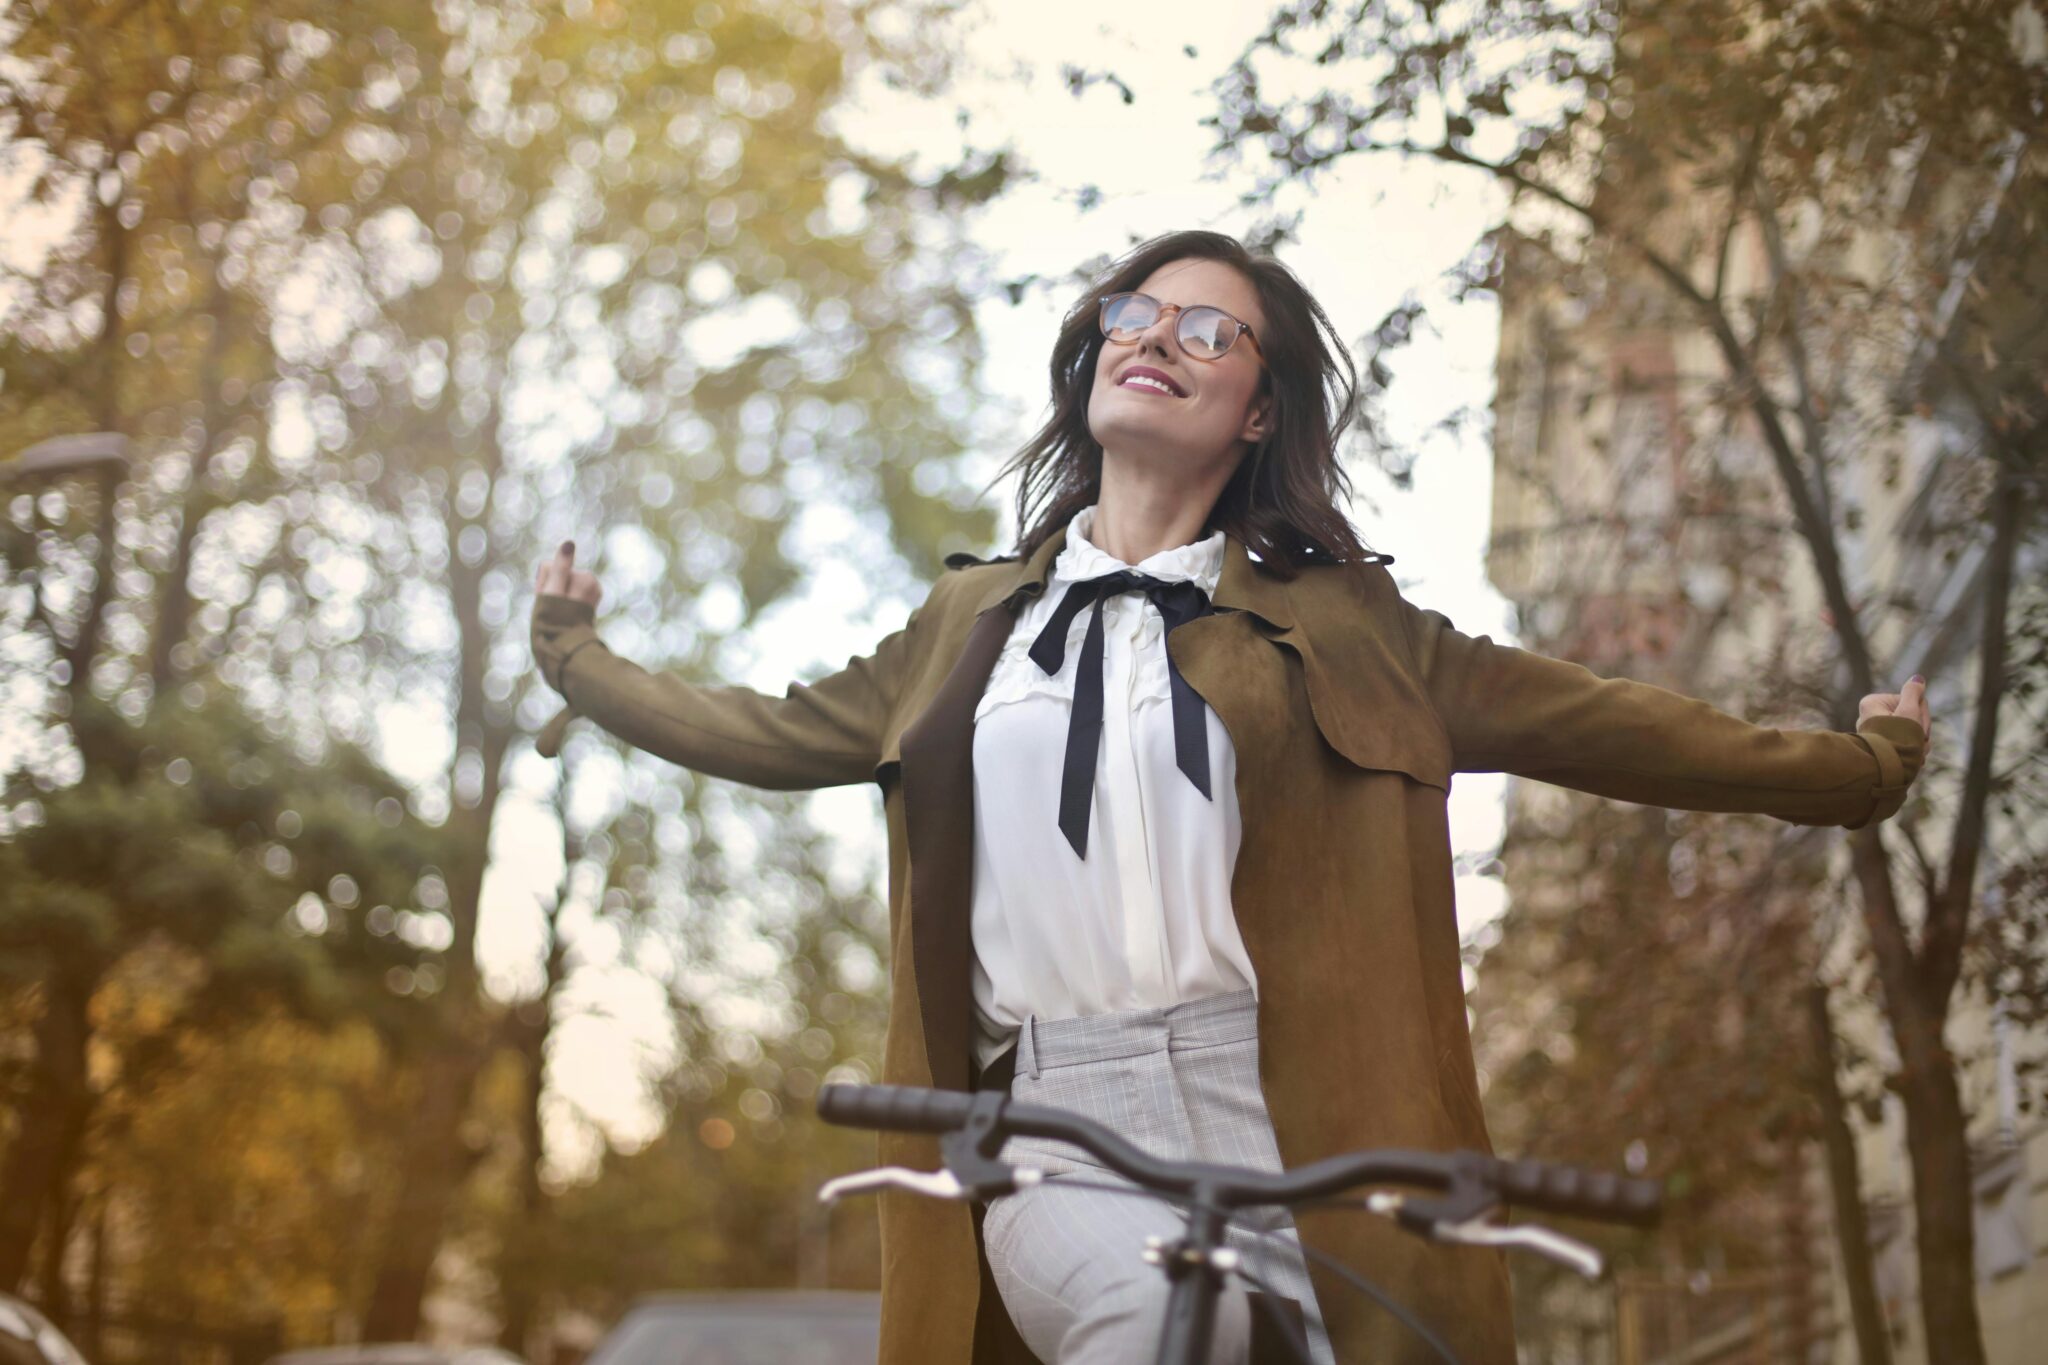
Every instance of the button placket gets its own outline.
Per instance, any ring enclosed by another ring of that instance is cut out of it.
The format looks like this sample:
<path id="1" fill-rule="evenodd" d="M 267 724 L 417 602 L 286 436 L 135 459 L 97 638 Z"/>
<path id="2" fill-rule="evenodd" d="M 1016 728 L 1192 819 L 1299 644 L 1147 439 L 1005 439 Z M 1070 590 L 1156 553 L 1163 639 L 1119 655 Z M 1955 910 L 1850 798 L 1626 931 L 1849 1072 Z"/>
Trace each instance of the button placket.
<path id="1" fill-rule="evenodd" d="M 1107 691 L 1122 703 L 1105 707 L 1103 769 L 1112 809 L 1130 812 L 1137 823 L 1112 839 L 1122 906 L 1124 935 L 1135 1007 L 1158 1003 L 1171 998 L 1171 979 L 1167 970 L 1163 918 L 1147 852 L 1150 843 L 1134 717 L 1137 684 L 1141 673 L 1137 639 L 1143 634 L 1144 616 L 1151 611 L 1150 602 L 1138 594 L 1115 599 L 1123 619 L 1117 622 L 1114 646 L 1106 649 Z"/>

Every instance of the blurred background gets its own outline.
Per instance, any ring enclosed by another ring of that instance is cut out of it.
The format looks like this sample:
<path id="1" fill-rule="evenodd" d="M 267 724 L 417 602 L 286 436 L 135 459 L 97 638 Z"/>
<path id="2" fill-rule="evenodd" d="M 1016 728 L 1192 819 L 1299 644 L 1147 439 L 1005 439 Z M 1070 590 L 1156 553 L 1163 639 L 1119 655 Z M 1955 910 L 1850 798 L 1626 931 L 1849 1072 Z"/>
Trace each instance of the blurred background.
<path id="1" fill-rule="evenodd" d="M 953 551 L 1004 552 L 1017 532 L 998 468 L 1041 421 L 1057 322 L 1105 260 L 1158 231 L 1211 226 L 1278 252 L 1325 304 L 1368 378 L 1347 453 L 1358 525 L 1415 600 L 1466 630 L 1686 692 L 1763 725 L 1852 729 L 1859 697 L 1925 674 L 1935 719 L 1930 763 L 1898 818 L 1863 833 L 1638 808 L 1482 774 L 1451 796 L 1468 993 L 1496 1147 L 1666 1177 L 1674 1211 L 1655 1235 L 1599 1235 L 1620 1269 L 1597 1287 L 1514 1267 L 1525 1361 L 2035 1361 L 2048 1326 L 2044 744 L 2048 28 L 2034 3 L 1966 0 L 1242 4 L 778 0 L 0 0 L 0 1330 L 33 1305 L 95 1361 L 258 1362 L 290 1348 L 416 1340 L 573 1362 L 644 1296 L 680 1290 L 873 1291 L 878 1273 L 872 1208 L 817 1209 L 816 1185 L 872 1159 L 872 1138 L 814 1122 L 817 1085 L 874 1072 L 887 978 L 879 793 L 772 794 L 679 771 L 578 724 L 557 761 L 532 749 L 556 699 L 532 672 L 526 627 L 535 564 L 567 537 L 607 587 L 599 625 L 615 652 L 696 680 L 781 689 L 839 667 L 902 622 Z"/>

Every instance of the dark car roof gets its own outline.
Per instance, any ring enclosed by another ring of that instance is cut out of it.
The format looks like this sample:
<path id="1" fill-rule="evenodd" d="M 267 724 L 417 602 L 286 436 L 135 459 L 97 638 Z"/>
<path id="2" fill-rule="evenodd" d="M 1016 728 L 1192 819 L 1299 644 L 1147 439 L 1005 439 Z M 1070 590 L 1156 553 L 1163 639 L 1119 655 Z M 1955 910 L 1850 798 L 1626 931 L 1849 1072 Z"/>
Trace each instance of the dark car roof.
<path id="1" fill-rule="evenodd" d="M 775 1290 L 717 1290 L 713 1291 L 679 1291 L 645 1296 L 635 1301 L 631 1311 L 666 1308 L 691 1309 L 724 1306 L 755 1308 L 771 1307 L 779 1311 L 816 1312 L 879 1312 L 879 1295 L 872 1292 L 812 1290 L 793 1291 Z"/>
<path id="2" fill-rule="evenodd" d="M 690 1359 L 756 1365 L 872 1365 L 879 1340 L 879 1296 L 871 1293 L 832 1291 L 709 1291 L 652 1295 L 636 1301 L 593 1352 L 590 1365 L 675 1365 L 684 1349 Z"/>
<path id="3" fill-rule="evenodd" d="M 491 1347 L 445 1348 L 422 1343 L 383 1343 L 295 1350 L 272 1358 L 266 1365 L 519 1365 L 519 1358 Z"/>

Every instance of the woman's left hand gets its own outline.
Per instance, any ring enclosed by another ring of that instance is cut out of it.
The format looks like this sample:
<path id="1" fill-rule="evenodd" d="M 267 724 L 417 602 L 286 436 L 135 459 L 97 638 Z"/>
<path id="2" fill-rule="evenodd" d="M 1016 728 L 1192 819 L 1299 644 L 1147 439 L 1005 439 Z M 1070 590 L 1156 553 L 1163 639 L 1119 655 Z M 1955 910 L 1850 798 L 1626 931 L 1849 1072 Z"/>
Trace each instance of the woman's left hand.
<path id="1" fill-rule="evenodd" d="M 1919 723 L 1924 733 L 1931 733 L 1931 721 L 1925 694 L 1925 680 L 1919 675 L 1913 675 L 1897 694 L 1868 694 L 1860 700 L 1858 722 L 1876 715 L 1897 715 L 1910 717 Z"/>

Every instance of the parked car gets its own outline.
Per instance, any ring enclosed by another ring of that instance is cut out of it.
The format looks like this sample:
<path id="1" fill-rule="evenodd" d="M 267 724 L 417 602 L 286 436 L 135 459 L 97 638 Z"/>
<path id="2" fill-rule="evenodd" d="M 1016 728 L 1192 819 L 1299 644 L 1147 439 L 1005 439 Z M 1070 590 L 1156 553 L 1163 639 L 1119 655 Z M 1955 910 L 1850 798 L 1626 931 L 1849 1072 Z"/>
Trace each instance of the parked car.
<path id="1" fill-rule="evenodd" d="M 0 1365 L 86 1365 L 85 1358 L 57 1327 L 35 1308 L 12 1295 L 0 1293 Z"/>
<path id="2" fill-rule="evenodd" d="M 381 1343 L 293 1350 L 273 1357 L 265 1365 L 526 1365 L 519 1357 L 495 1347 L 447 1348 L 418 1343 Z"/>
<path id="3" fill-rule="evenodd" d="M 650 1298 L 635 1304 L 590 1355 L 585 1365 L 872 1365 L 879 1355 L 879 1295 L 832 1291 L 756 1291 L 673 1294 Z"/>

